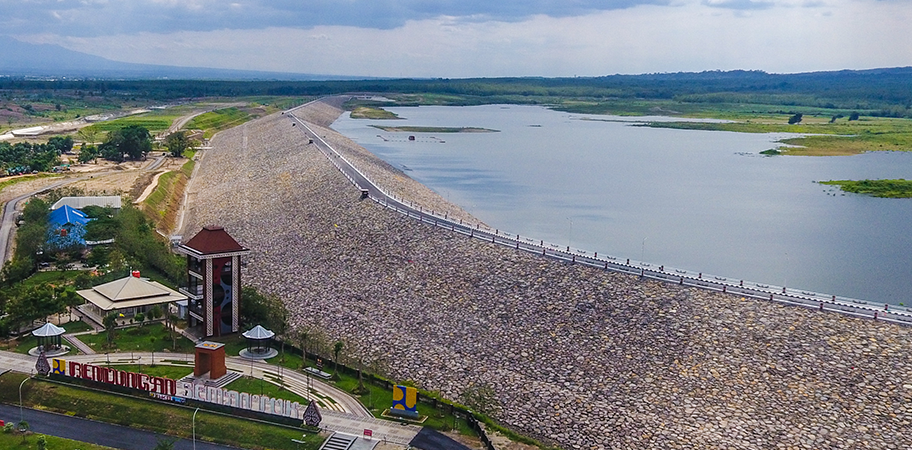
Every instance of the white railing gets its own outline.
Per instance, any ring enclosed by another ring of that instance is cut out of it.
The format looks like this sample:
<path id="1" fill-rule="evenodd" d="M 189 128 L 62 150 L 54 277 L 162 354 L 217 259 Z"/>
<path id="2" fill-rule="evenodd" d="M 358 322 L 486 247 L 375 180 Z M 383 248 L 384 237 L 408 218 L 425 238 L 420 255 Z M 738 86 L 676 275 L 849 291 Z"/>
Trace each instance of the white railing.
<path id="1" fill-rule="evenodd" d="M 343 162 L 381 195 L 368 197 L 380 205 L 421 222 L 462 234 L 469 237 L 563 261 L 677 284 L 773 301 L 780 303 L 884 321 L 905 325 L 912 325 L 912 310 L 906 307 L 886 304 L 881 307 L 879 303 L 742 280 L 667 267 L 646 262 L 626 259 L 621 263 L 616 257 L 559 245 L 490 228 L 480 223 L 471 224 L 448 217 L 448 211 L 442 217 L 437 211 L 425 209 L 411 201 L 395 197 L 376 185 L 362 172 L 301 120 L 292 114 L 292 118 L 303 127 L 329 151 L 322 151 L 338 170 L 360 191 L 366 190 L 338 162 Z"/>

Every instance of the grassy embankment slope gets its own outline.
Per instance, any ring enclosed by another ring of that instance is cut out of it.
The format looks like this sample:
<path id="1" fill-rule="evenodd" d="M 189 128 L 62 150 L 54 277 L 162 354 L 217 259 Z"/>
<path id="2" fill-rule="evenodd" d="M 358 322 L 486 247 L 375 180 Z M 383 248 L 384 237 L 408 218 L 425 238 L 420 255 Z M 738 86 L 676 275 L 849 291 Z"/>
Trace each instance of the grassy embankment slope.
<path id="1" fill-rule="evenodd" d="M 143 209 L 151 219 L 155 221 L 159 229 L 168 232 L 172 230 L 176 223 L 179 210 L 183 195 L 195 167 L 194 152 L 184 152 L 189 161 L 182 166 L 180 171 L 166 172 L 160 176 L 157 188 L 143 201 Z M 219 131 L 238 126 L 268 113 L 277 108 L 252 104 L 244 108 L 230 107 L 209 112 L 199 115 L 186 124 L 185 129 L 202 129 L 204 137 L 209 138 Z"/>
<path id="2" fill-rule="evenodd" d="M 184 164 L 179 171 L 170 171 L 162 174 L 159 178 L 157 187 L 144 201 L 142 207 L 147 216 L 156 223 L 158 229 L 170 232 L 176 223 L 180 205 L 187 185 L 192 174 L 196 162 L 192 158 Z"/>

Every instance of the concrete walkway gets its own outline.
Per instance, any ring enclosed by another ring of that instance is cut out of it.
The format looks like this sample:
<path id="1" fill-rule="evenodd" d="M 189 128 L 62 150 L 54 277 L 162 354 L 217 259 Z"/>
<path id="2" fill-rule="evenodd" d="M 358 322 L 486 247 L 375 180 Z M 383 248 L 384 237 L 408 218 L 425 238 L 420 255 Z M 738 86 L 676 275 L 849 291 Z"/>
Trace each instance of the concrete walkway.
<path id="1" fill-rule="evenodd" d="M 78 350 L 85 354 L 95 354 L 96 352 L 90 347 L 80 340 L 78 339 L 77 335 L 82 333 L 65 333 L 63 337 Z M 90 333 L 89 331 L 84 333 Z"/>

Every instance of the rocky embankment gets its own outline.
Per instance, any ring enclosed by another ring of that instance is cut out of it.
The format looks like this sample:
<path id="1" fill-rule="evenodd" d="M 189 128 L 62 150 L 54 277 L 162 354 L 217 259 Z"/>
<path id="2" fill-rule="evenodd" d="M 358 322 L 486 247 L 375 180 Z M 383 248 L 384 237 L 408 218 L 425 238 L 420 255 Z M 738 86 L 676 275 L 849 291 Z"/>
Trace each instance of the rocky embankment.
<path id="1" fill-rule="evenodd" d="M 617 449 L 912 449 L 912 341 L 909 328 L 650 281 L 562 263 L 476 241 L 406 219 L 365 200 L 313 146 L 308 146 L 288 117 L 274 115 L 219 134 L 204 157 L 193 185 L 186 238 L 205 224 L 219 224 L 250 250 L 244 281 L 281 297 L 292 312 L 295 326 L 322 329 L 332 339 L 345 339 L 347 348 L 400 380 L 410 379 L 455 400 L 472 384 L 492 386 L 501 408 L 495 416 L 509 426 L 568 448 Z M 337 147 L 358 155 L 357 164 L 383 187 L 420 198 L 426 207 L 442 207 L 442 200 L 327 128 L 320 129 Z M 324 127 L 338 110 L 316 104 L 296 113 L 305 119 L 312 113 Z"/>

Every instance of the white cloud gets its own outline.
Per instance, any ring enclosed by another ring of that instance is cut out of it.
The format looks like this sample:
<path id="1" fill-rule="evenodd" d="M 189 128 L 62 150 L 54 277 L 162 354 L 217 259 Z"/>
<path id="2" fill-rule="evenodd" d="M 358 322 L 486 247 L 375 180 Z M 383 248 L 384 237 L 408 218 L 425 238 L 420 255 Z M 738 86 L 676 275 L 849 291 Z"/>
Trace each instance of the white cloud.
<path id="1" fill-rule="evenodd" d="M 912 36 L 906 25 L 912 22 L 912 10 L 908 3 L 837 0 L 808 4 L 800 0 L 780 2 L 774 7 L 755 9 L 729 9 L 709 6 L 698 0 L 669 6 L 648 5 L 563 18 L 536 15 L 519 22 L 479 21 L 447 16 L 409 22 L 392 29 L 359 28 L 351 26 L 320 26 L 304 29 L 278 27 L 250 30 L 183 31 L 163 34 L 145 33 L 92 37 L 29 36 L 31 42 L 60 43 L 66 47 L 114 59 L 133 62 L 342 75 L 406 77 L 530 76 L 581 76 L 627 73 L 744 69 L 789 72 L 912 65 Z"/>

